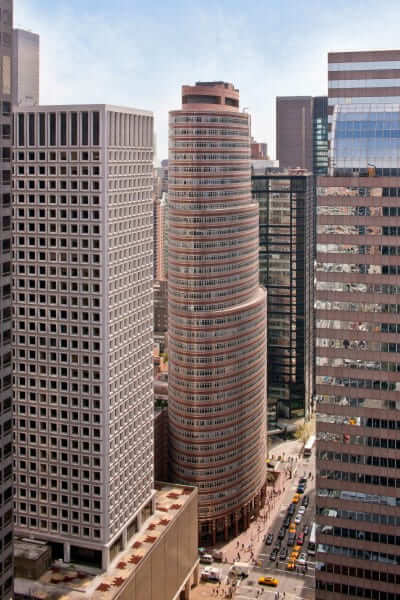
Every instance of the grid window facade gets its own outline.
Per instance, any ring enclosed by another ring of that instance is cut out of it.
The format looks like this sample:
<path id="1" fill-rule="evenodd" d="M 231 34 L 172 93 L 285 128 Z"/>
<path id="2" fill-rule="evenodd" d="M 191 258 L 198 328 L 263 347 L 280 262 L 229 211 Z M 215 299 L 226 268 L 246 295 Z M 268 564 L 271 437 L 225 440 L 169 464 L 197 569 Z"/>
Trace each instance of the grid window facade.
<path id="1" fill-rule="evenodd" d="M 151 359 L 152 325 L 152 180 L 152 118 L 148 116 L 100 107 L 39 107 L 18 110 L 14 117 L 13 264 L 14 335 L 15 500 L 15 525 L 18 533 L 91 550 L 97 561 L 106 566 L 109 556 L 107 548 L 119 538 L 140 509 L 152 497 L 152 380 Z"/>

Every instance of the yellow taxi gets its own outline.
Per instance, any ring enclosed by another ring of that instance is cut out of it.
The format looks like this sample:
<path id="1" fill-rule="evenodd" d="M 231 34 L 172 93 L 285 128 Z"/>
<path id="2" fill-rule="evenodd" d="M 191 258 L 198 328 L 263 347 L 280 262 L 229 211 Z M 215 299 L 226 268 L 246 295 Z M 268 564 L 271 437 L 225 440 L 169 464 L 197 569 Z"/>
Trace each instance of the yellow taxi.
<path id="1" fill-rule="evenodd" d="M 296 525 L 293 521 L 291 524 L 290 522 L 289 531 L 291 533 L 295 533 L 296 531 Z"/>
<path id="2" fill-rule="evenodd" d="M 297 504 L 299 501 L 301 497 L 301 495 L 296 493 L 293 497 L 292 499 L 292 503 L 293 503 Z"/>
<path id="3" fill-rule="evenodd" d="M 263 576 L 258 579 L 258 583 L 261 585 L 265 585 L 274 587 L 278 586 L 279 582 L 279 580 L 271 576 Z"/>
<path id="4" fill-rule="evenodd" d="M 299 556 L 300 553 L 298 552 L 291 552 L 289 559 L 289 560 L 294 562 L 295 561 L 296 561 Z"/>
<path id="5" fill-rule="evenodd" d="M 287 569 L 290 570 L 294 570 L 295 568 L 295 561 L 290 561 L 290 559 L 287 565 Z"/>
<path id="6" fill-rule="evenodd" d="M 301 546 L 297 545 L 296 545 L 292 548 L 292 552 L 296 552 L 300 553 L 302 549 Z"/>

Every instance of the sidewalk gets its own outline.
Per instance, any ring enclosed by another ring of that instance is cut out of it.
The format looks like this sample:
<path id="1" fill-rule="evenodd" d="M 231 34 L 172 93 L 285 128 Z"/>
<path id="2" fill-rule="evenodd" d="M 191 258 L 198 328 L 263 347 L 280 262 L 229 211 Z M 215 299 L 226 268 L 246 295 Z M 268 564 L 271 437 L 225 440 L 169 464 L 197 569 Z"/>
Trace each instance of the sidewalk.
<path id="1" fill-rule="evenodd" d="M 232 563 L 236 561 L 247 562 L 252 562 L 258 555 L 263 546 L 263 541 L 266 533 L 271 523 L 273 522 L 280 510 L 281 500 L 290 480 L 285 473 L 282 473 L 282 489 L 267 488 L 267 498 L 265 506 L 261 510 L 259 516 L 253 520 L 248 529 L 235 538 L 219 548 L 223 553 L 225 562 Z M 270 449 L 270 456 L 282 456 L 282 462 L 286 462 L 290 456 L 294 461 L 299 455 L 302 445 L 302 443 L 296 440 L 290 440 L 286 441 L 282 441 Z"/>

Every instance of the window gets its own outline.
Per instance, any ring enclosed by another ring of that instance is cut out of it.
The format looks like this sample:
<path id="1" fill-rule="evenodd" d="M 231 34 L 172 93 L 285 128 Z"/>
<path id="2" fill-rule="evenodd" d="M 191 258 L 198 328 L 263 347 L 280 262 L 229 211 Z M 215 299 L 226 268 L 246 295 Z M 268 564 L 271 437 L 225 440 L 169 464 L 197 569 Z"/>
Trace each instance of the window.
<path id="1" fill-rule="evenodd" d="M 35 117 L 34 113 L 29 113 L 28 122 L 28 132 L 29 138 L 28 143 L 31 147 L 35 145 Z"/>
<path id="2" fill-rule="evenodd" d="M 39 144 L 40 146 L 44 146 L 46 145 L 46 141 L 45 120 L 45 113 L 39 113 Z M 39 160 L 45 160 L 45 153 L 39 153 Z"/>
<path id="3" fill-rule="evenodd" d="M 56 113 L 50 113 L 49 118 L 50 139 L 50 145 L 55 147 L 56 143 Z"/>
<path id="4" fill-rule="evenodd" d="M 60 145 L 65 146 L 67 143 L 67 116 L 65 112 L 60 113 Z"/>
<path id="5" fill-rule="evenodd" d="M 18 144 L 22 147 L 25 143 L 24 129 L 25 123 L 25 116 L 23 113 L 19 113 L 18 116 Z"/>
<path id="6" fill-rule="evenodd" d="M 78 128 L 77 113 L 72 111 L 71 116 L 71 145 L 77 145 L 78 135 Z M 75 153 L 71 153 L 71 160 L 77 160 L 77 155 L 76 157 Z"/>
<path id="7" fill-rule="evenodd" d="M 89 135 L 89 127 L 88 112 L 87 111 L 83 112 L 82 112 L 81 116 L 82 134 L 82 145 L 88 145 Z"/>
<path id="8" fill-rule="evenodd" d="M 93 145 L 99 145 L 99 113 L 100 112 L 97 111 L 93 112 Z"/>

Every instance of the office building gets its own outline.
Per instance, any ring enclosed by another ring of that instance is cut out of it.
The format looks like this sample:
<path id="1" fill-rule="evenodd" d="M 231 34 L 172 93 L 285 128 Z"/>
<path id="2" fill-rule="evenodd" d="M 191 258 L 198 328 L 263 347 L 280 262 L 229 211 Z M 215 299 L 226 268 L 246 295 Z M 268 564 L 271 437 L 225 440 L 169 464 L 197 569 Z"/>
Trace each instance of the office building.
<path id="1" fill-rule="evenodd" d="M 159 337 L 165 337 L 168 331 L 168 288 L 166 280 L 155 280 L 153 288 L 154 288 L 154 332 L 155 340 Z"/>
<path id="2" fill-rule="evenodd" d="M 295 421 L 301 418 L 309 420 L 313 411 L 314 367 L 314 332 L 313 309 L 314 285 L 314 185 L 312 173 L 300 170 L 266 169 L 262 166 L 252 168 L 252 187 L 253 199 L 259 203 L 260 252 L 259 257 L 260 283 L 267 289 L 268 349 L 268 434 L 273 435 L 292 425 L 287 420 Z"/>
<path id="3" fill-rule="evenodd" d="M 12 101 L 13 105 L 34 105 L 39 104 L 39 48 L 40 40 L 38 35 L 29 31 L 18 29 L 12 30 L 12 46 L 13 50 L 12 63 Z"/>
<path id="4" fill-rule="evenodd" d="M 153 176 L 153 278 L 156 280 L 164 280 L 164 274 L 163 235 L 163 214 L 161 202 L 162 196 L 162 181 L 158 172 L 155 168 Z"/>
<path id="5" fill-rule="evenodd" d="M 328 58 L 330 151 L 329 177 L 318 178 L 317 218 L 316 317 L 316 389 L 318 408 L 317 437 L 317 541 L 316 600 L 370 598 L 381 600 L 398 600 L 400 596 L 400 420 L 399 345 L 400 321 L 400 211 L 400 50 L 386 51 L 330 53 Z"/>
<path id="6" fill-rule="evenodd" d="M 169 233 L 168 214 L 168 193 L 162 193 L 159 216 L 160 218 L 160 259 L 159 263 L 160 267 L 160 275 L 162 275 L 162 279 L 168 279 L 168 237 Z"/>
<path id="7" fill-rule="evenodd" d="M 197 485 L 199 492 L 199 532 L 202 543 L 215 543 L 217 539 L 226 539 L 248 525 L 251 515 L 256 513 L 264 500 L 266 475 L 266 294 L 258 281 L 258 206 L 251 198 L 250 143 L 250 122 L 248 113 L 239 112 L 239 92 L 231 84 L 220 82 L 200 82 L 193 86 L 182 86 L 182 108 L 170 112 L 169 188 L 168 195 L 169 209 L 168 291 L 169 311 L 169 399 L 170 475 L 175 482 Z"/>
<path id="8" fill-rule="evenodd" d="M 165 159 L 161 161 L 161 166 L 159 170 L 159 174 L 161 178 L 162 182 L 162 186 L 161 190 L 164 194 L 168 192 L 168 159 Z"/>
<path id="9" fill-rule="evenodd" d="M 199 564 L 197 526 L 197 489 L 188 487 L 155 482 L 155 511 L 147 520 L 143 527 L 133 535 L 129 545 L 121 551 L 105 572 L 100 572 L 84 564 L 62 565 L 49 565 L 49 548 L 47 544 L 39 545 L 30 539 L 26 538 L 16 540 L 15 600 L 39 599 L 88 600 L 190 600 L 191 590 L 199 581 Z"/>
<path id="10" fill-rule="evenodd" d="M 295 96 L 291 97 L 276 97 L 276 156 L 281 168 L 293 168 L 300 167 L 320 175 L 327 173 L 328 159 L 327 97 Z"/>
<path id="11" fill-rule="evenodd" d="M 1 124 L 0 159 L 1 170 L 0 187 L 1 243 L 0 267 L 1 271 L 0 293 L 0 308 L 2 317 L 1 348 L 0 434 L 0 563 L 2 567 L 0 573 L 0 598 L 8 600 L 12 597 L 13 556 L 12 535 L 12 509 L 13 505 L 12 452 L 12 331 L 11 285 L 12 281 L 11 252 L 11 214 L 12 210 L 11 201 L 12 116 L 11 111 L 11 102 L 12 82 L 11 78 L 13 5 L 11 0 L 0 0 L 1 19 L 0 24 L 1 41 L 0 56 L 2 71 L 0 90 Z"/>
<path id="12" fill-rule="evenodd" d="M 67 562 L 91 564 L 105 569 L 153 511 L 153 384 L 152 361 L 153 317 L 152 139 L 153 119 L 150 112 L 101 105 L 19 107 L 14 114 L 14 320 L 15 494 L 15 534 L 47 542 L 52 550 L 53 559 L 60 558 Z"/>
<path id="13" fill-rule="evenodd" d="M 327 174 L 328 164 L 328 105 L 327 96 L 321 97 L 313 97 L 313 104 L 312 140 L 313 148 L 313 172 L 314 176 L 325 175 Z"/>
<path id="14" fill-rule="evenodd" d="M 255 141 L 254 138 L 251 138 L 251 159 L 254 160 L 267 160 L 270 158 L 268 157 L 267 144 L 265 143 L 260 143 Z"/>

